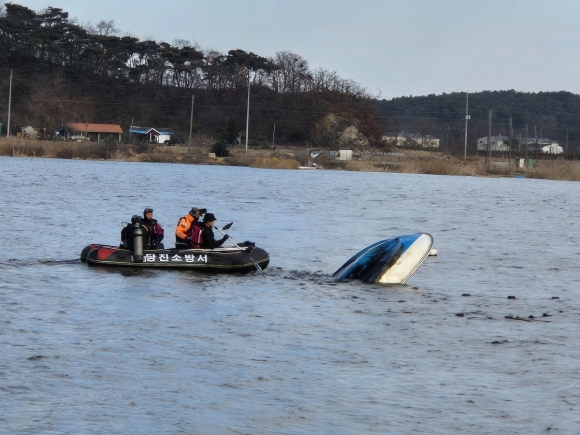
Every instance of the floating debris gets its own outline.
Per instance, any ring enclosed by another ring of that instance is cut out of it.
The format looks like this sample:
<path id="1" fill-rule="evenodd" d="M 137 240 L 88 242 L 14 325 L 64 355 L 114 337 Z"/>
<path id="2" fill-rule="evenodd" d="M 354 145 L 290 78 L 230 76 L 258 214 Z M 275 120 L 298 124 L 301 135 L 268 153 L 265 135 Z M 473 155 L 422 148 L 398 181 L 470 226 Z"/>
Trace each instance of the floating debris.
<path id="1" fill-rule="evenodd" d="M 506 319 L 512 320 L 529 321 L 529 320 L 522 318 L 518 316 L 505 316 Z"/>
<path id="2" fill-rule="evenodd" d="M 508 296 L 507 299 L 517 299 L 516 296 Z"/>
<path id="3" fill-rule="evenodd" d="M 456 313 L 455 316 L 459 317 L 463 317 L 466 315 L 463 313 Z"/>
<path id="4" fill-rule="evenodd" d="M 462 294 L 463 297 L 470 297 L 471 295 L 467 293 Z"/>

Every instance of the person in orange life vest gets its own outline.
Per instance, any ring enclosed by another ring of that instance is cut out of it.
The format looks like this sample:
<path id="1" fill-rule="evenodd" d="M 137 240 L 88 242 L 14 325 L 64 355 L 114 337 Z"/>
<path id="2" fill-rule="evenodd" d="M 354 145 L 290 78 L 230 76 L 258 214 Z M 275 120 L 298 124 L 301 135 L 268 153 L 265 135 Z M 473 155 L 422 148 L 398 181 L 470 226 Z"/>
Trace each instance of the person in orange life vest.
<path id="1" fill-rule="evenodd" d="M 213 229 L 216 219 L 214 214 L 210 213 L 206 213 L 203 220 L 203 223 L 198 223 L 193 233 L 194 243 L 203 249 L 212 249 L 220 247 L 229 237 L 227 233 L 221 239 L 216 241 L 214 236 Z M 199 235 L 201 235 L 201 240 L 199 240 Z"/>
<path id="2" fill-rule="evenodd" d="M 164 231 L 162 227 L 158 224 L 157 220 L 153 219 L 153 209 L 149 207 L 144 209 L 143 215 L 143 219 L 141 220 L 141 224 L 147 231 L 147 240 L 145 249 L 164 249 L 164 245 L 160 242 L 164 239 Z"/>
<path id="3" fill-rule="evenodd" d="M 193 207 L 186 216 L 182 217 L 179 221 L 177 225 L 175 233 L 176 237 L 176 248 L 180 249 L 184 249 L 191 248 L 192 232 L 196 223 L 197 223 L 200 217 L 208 211 L 205 209 L 201 209 Z"/>

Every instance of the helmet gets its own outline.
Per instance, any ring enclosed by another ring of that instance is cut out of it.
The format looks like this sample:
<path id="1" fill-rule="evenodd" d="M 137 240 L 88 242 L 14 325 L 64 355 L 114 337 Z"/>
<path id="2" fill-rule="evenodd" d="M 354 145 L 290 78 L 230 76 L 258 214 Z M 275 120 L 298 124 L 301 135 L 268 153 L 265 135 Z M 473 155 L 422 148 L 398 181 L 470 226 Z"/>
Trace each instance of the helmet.
<path id="1" fill-rule="evenodd" d="M 144 214 L 149 213 L 153 213 L 153 209 L 150 207 L 146 207 L 143 212 Z"/>
<path id="2" fill-rule="evenodd" d="M 139 222 L 141 221 L 141 217 L 137 215 L 133 215 L 131 219 L 131 223 L 134 225 L 134 224 Z"/>

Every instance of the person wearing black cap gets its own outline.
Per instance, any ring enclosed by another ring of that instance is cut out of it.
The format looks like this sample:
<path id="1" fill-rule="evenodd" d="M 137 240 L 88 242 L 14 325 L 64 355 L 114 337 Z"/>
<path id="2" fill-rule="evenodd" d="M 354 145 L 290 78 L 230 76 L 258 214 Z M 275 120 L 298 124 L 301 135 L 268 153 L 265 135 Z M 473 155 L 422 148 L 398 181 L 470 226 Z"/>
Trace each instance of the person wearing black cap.
<path id="1" fill-rule="evenodd" d="M 127 223 L 124 227 L 121 232 L 121 241 L 120 248 L 125 249 L 133 250 L 133 231 L 136 224 L 140 224 L 142 220 L 140 216 L 134 214 L 131 219 L 131 223 Z"/>
<path id="2" fill-rule="evenodd" d="M 144 209 L 143 216 L 141 223 L 147 232 L 147 238 L 146 249 L 164 249 L 163 243 L 161 243 L 164 237 L 164 230 L 160 225 L 157 220 L 153 219 L 153 209 L 149 207 Z"/>
<path id="3" fill-rule="evenodd" d="M 176 248 L 181 249 L 186 249 L 192 247 L 192 233 L 195 226 L 201 216 L 208 211 L 205 209 L 201 209 L 196 207 L 192 207 L 188 214 L 180 219 L 177 225 L 175 233 L 176 237 Z"/>
<path id="4" fill-rule="evenodd" d="M 198 224 L 201 231 L 201 241 L 197 238 L 200 243 L 200 247 L 203 249 L 212 249 L 220 247 L 229 237 L 227 233 L 221 239 L 216 241 L 214 236 L 213 229 L 216 219 L 214 214 L 210 213 L 206 213 L 203 220 L 203 223 Z M 194 234 L 198 232 L 198 229 L 194 230 Z"/>

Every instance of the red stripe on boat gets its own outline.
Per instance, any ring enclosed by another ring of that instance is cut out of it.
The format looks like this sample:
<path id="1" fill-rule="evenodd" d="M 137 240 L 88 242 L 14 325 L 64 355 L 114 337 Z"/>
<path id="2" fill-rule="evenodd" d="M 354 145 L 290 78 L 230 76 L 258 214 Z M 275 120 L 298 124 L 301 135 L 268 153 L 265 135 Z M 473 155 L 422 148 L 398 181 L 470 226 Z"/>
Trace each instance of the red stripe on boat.
<path id="1" fill-rule="evenodd" d="M 97 251 L 97 259 L 100 260 L 105 260 L 109 258 L 112 255 L 117 252 L 117 249 L 103 248 L 98 248 Z"/>

